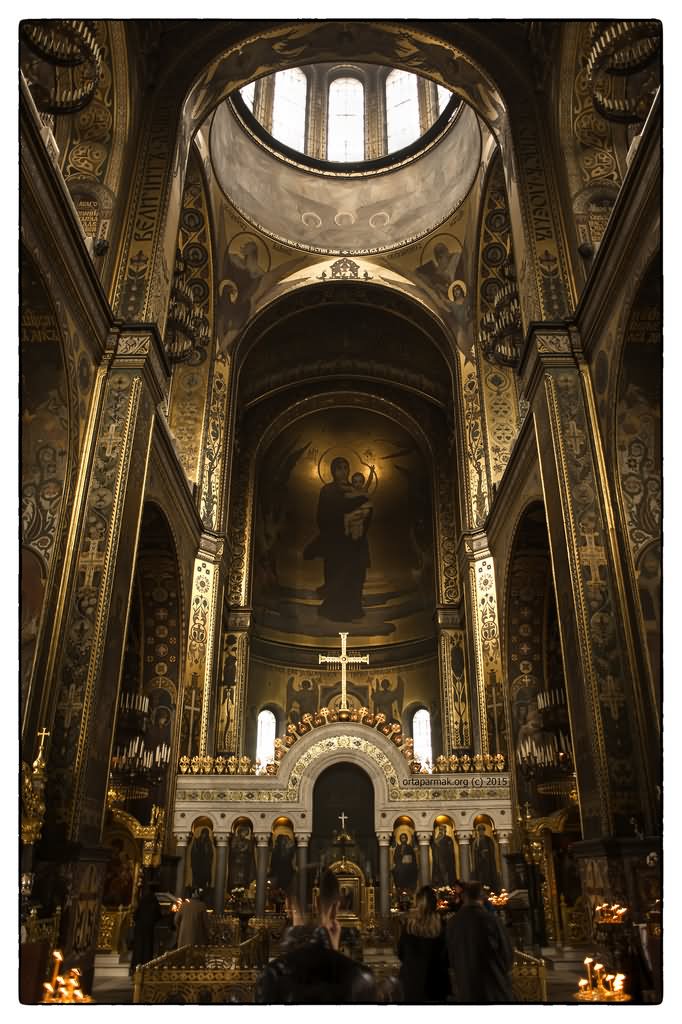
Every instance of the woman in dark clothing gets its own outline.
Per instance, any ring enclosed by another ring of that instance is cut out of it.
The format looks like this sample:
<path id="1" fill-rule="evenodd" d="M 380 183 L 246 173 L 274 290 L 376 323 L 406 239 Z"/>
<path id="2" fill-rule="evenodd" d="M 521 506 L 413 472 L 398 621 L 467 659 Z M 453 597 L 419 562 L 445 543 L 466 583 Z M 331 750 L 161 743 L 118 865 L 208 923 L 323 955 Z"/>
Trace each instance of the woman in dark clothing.
<path id="1" fill-rule="evenodd" d="M 437 910 L 437 902 L 434 890 L 426 885 L 417 892 L 415 914 L 409 918 L 399 940 L 398 955 L 401 961 L 400 977 L 404 1001 L 408 1003 L 434 1003 L 446 1001 L 449 993 L 448 959 L 445 935 L 442 922 Z"/>
<path id="2" fill-rule="evenodd" d="M 136 967 L 154 958 L 154 931 L 156 923 L 162 916 L 161 911 L 154 888 L 148 888 L 142 897 L 134 915 L 134 929 L 133 946 L 130 973 L 134 974 Z"/>

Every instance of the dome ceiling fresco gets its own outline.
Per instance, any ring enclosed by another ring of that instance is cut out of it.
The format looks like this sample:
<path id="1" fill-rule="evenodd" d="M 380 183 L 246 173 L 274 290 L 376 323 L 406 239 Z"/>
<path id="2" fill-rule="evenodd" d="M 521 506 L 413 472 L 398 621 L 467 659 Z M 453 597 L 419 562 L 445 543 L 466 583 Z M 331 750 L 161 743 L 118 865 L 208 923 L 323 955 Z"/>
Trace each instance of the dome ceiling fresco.
<path id="1" fill-rule="evenodd" d="M 215 111 L 210 128 L 210 155 L 215 176 L 226 198 L 248 222 L 276 240 L 310 252 L 329 254 L 364 254 L 384 252 L 414 242 L 441 224 L 462 205 L 474 182 L 480 165 L 482 144 L 479 121 L 475 112 L 464 104 L 445 132 L 431 147 L 408 161 L 377 172 L 345 173 L 316 171 L 288 162 L 266 147 L 242 126 L 229 103 L 224 103 Z"/>

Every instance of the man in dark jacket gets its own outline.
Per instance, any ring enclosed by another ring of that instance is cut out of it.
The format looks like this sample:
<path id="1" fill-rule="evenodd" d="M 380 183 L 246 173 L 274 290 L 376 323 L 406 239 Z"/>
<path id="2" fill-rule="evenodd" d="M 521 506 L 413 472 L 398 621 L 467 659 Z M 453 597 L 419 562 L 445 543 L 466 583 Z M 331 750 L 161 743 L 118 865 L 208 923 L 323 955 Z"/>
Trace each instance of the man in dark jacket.
<path id="1" fill-rule="evenodd" d="M 513 952 L 505 930 L 496 914 L 492 914 L 485 910 L 483 903 L 484 896 L 481 883 L 471 881 L 464 887 L 463 906 L 449 921 L 447 927 L 447 938 L 449 961 L 455 984 L 455 997 L 458 1002 L 480 1004 L 507 1003 L 513 1001 L 510 973 L 513 961 Z"/>
<path id="2" fill-rule="evenodd" d="M 266 967 L 257 984 L 256 999 L 257 1003 L 315 1004 L 376 1003 L 376 989 L 374 979 L 370 971 L 338 951 L 341 935 L 341 928 L 337 917 L 340 900 L 338 880 L 332 872 L 326 871 L 320 880 L 320 921 L 317 927 L 300 924 L 302 917 L 293 895 L 297 890 L 297 877 L 292 880 L 288 901 L 294 925 L 287 934 L 281 955 Z"/>
<path id="3" fill-rule="evenodd" d="M 145 889 L 139 904 L 134 914 L 134 923 L 133 944 L 130 973 L 133 974 L 138 966 L 147 962 L 154 957 L 155 926 L 162 916 L 156 893 L 159 886 L 152 884 Z"/>

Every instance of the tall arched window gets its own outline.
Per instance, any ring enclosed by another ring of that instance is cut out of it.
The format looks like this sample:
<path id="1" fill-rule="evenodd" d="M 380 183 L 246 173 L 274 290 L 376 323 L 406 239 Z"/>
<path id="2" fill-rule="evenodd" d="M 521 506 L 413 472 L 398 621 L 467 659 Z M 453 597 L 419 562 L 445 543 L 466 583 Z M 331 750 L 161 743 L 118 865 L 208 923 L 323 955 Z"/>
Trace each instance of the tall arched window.
<path id="1" fill-rule="evenodd" d="M 452 97 L 452 93 L 447 89 L 441 85 L 437 85 L 438 109 L 439 116 L 442 113 Z"/>
<path id="2" fill-rule="evenodd" d="M 396 69 L 389 74 L 386 81 L 387 152 L 391 153 L 403 148 L 418 138 L 421 133 L 420 126 L 417 75 Z"/>
<path id="3" fill-rule="evenodd" d="M 305 75 L 298 67 L 275 73 L 272 124 L 272 135 L 281 142 L 290 147 L 299 151 L 304 151 L 305 143 L 305 129 L 307 80 Z"/>
<path id="4" fill-rule="evenodd" d="M 240 89 L 240 95 L 249 110 L 253 111 L 253 107 L 255 95 L 255 89 L 256 83 L 254 81 Z"/>
<path id="5" fill-rule="evenodd" d="M 430 767 L 432 763 L 431 727 L 430 714 L 426 709 L 420 709 L 413 715 L 412 727 L 415 759 L 419 761 L 423 765 L 427 764 Z"/>
<path id="6" fill-rule="evenodd" d="M 266 764 L 274 762 L 275 748 L 276 724 L 276 719 L 274 713 L 267 709 L 263 709 L 258 716 L 256 754 L 256 760 L 260 762 L 259 772 L 264 772 Z"/>
<path id="7" fill-rule="evenodd" d="M 364 160 L 364 90 L 362 82 L 355 78 L 336 78 L 329 87 L 328 102 L 328 130 L 327 159 L 331 161 L 347 162 Z"/>

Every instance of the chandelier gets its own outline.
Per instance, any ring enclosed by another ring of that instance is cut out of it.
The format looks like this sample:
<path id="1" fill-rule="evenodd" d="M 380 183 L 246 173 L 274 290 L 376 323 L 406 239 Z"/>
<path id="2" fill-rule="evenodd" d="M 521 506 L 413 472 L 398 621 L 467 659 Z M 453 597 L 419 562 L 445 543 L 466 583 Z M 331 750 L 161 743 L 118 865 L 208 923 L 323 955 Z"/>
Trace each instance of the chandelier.
<path id="1" fill-rule="evenodd" d="M 201 303 L 196 299 L 190 283 L 185 259 L 180 249 L 177 249 L 165 336 L 166 351 L 172 364 L 187 361 L 194 351 L 207 345 L 209 337 L 209 324 Z"/>
<path id="2" fill-rule="evenodd" d="M 490 361 L 514 367 L 519 360 L 519 344 L 521 337 L 521 322 L 520 307 L 513 261 L 509 250 L 502 268 L 503 280 L 499 282 L 492 304 L 484 313 L 480 322 L 480 339 L 483 353 Z"/>
<path id="3" fill-rule="evenodd" d="M 149 697 L 140 693 L 123 692 L 120 697 L 116 734 L 117 742 L 111 756 L 109 797 L 111 802 L 126 800 L 144 799 L 162 779 L 170 760 L 170 744 L 160 743 L 148 747 L 145 741 L 149 714 Z"/>
<path id="4" fill-rule="evenodd" d="M 642 19 L 637 21 L 616 20 L 591 22 L 592 45 L 586 63 L 587 80 L 590 87 L 595 108 L 603 118 L 617 123 L 632 124 L 643 121 L 647 114 L 660 79 L 657 65 L 660 59 L 661 41 L 661 29 L 659 21 Z M 614 95 L 614 85 L 618 80 L 631 79 L 646 71 L 649 75 L 633 81 L 630 87 L 630 95 Z"/>
<path id="5" fill-rule="evenodd" d="M 40 111 L 52 115 L 78 112 L 83 109 L 93 97 L 103 74 L 103 51 L 95 36 L 95 26 L 92 21 L 60 19 L 48 21 L 23 21 L 20 30 L 22 40 L 38 59 L 37 61 L 22 61 L 36 105 Z M 52 82 L 39 67 L 40 62 L 57 69 Z"/>

